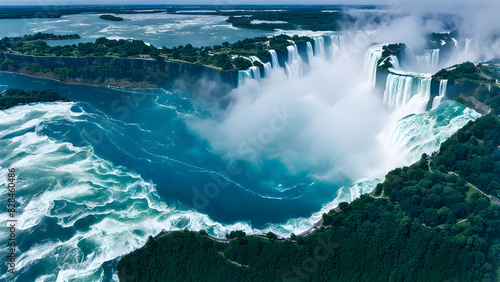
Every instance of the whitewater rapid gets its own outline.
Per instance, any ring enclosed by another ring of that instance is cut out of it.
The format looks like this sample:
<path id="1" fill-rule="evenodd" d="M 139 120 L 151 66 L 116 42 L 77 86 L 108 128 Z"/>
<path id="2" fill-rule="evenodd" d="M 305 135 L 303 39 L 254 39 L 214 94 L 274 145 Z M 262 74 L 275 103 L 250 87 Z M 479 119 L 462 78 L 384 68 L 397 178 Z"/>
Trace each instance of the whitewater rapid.
<path id="1" fill-rule="evenodd" d="M 64 119 L 75 123 L 83 122 L 87 113 L 79 111 L 75 103 L 41 103 L 16 107 L 0 112 L 0 146 L 5 149 L 0 151 L 1 164 L 15 168 L 18 173 L 17 200 L 20 206 L 18 213 L 18 238 L 22 238 L 21 251 L 17 261 L 17 277 L 22 281 L 47 281 L 51 280 L 66 281 L 77 278 L 89 281 L 107 280 L 102 266 L 144 245 L 148 236 L 157 234 L 162 230 L 189 229 L 196 230 L 205 229 L 215 236 L 222 237 L 231 230 L 243 229 L 258 232 L 245 223 L 223 225 L 212 220 L 205 214 L 192 210 L 180 208 L 177 203 L 167 203 L 158 196 L 155 183 L 145 180 L 138 174 L 124 167 L 116 165 L 95 155 L 93 148 L 89 146 L 75 146 L 71 143 L 52 140 L 44 134 L 44 124 Z M 7 166 L 1 166 L 0 178 L 7 179 Z M 31 270 L 35 264 L 44 268 L 41 272 Z M 1 196 L 6 198 L 7 190 L 2 183 Z M 1 215 L 4 225 L 8 215 L 4 211 Z M 7 233 L 2 231 L 0 240 L 7 240 Z M 9 274 L 5 271 L 1 278 L 6 279 Z M 5 247 L 0 254 L 6 256 Z"/>
<path id="2" fill-rule="evenodd" d="M 134 168 L 119 165 L 119 159 L 110 160 L 97 153 L 98 149 L 89 143 L 73 144 L 69 136 L 80 129 L 86 129 L 89 123 L 124 138 L 122 130 L 126 125 L 148 135 L 154 134 L 155 128 L 142 128 L 140 124 L 132 124 L 111 120 L 105 113 L 87 110 L 90 105 L 80 102 L 66 103 L 41 103 L 19 106 L 0 112 L 0 158 L 2 162 L 0 177 L 6 180 L 6 168 L 13 167 L 19 172 L 18 199 L 20 204 L 18 237 L 23 241 L 18 261 L 19 281 L 66 281 L 74 279 L 92 281 L 116 279 L 115 266 L 118 258 L 144 245 L 148 236 L 157 234 L 162 230 L 205 229 L 209 234 L 220 237 L 233 230 L 244 230 L 248 233 L 264 233 L 271 231 L 283 237 L 303 232 L 320 219 L 322 214 L 344 201 L 349 202 L 370 191 L 383 179 L 385 172 L 377 172 L 339 188 L 333 200 L 323 204 L 322 208 L 308 216 L 291 218 L 282 222 L 273 222 L 257 228 L 249 222 L 243 220 L 230 224 L 223 224 L 213 219 L 206 213 L 161 196 L 156 182 L 147 179 Z M 476 119 L 481 115 L 453 101 L 441 101 L 430 111 L 426 111 L 424 106 L 430 98 L 430 77 L 425 74 L 395 74 L 388 75 L 385 94 L 379 97 L 395 118 L 378 136 L 379 141 L 392 153 L 398 165 L 408 165 L 419 159 L 422 153 L 429 154 L 438 149 L 440 144 L 469 121 Z M 298 79 L 307 74 L 306 70 L 335 60 L 341 53 L 345 43 L 340 35 L 327 38 L 316 38 L 313 43 L 306 44 L 306 60 L 301 56 L 296 45 L 288 46 L 286 63 L 281 67 L 277 53 L 270 50 L 271 62 L 264 66 L 264 77 L 260 76 L 261 70 L 257 67 L 241 72 L 242 80 L 250 78 L 258 82 L 273 72 L 285 72 L 285 79 Z M 176 114 L 175 120 L 181 120 L 189 114 L 182 110 L 194 108 L 188 99 L 173 100 L 172 93 L 163 93 L 154 99 L 154 108 L 145 109 L 165 108 Z M 361 73 L 366 73 L 369 89 L 375 85 L 377 62 L 381 56 L 381 45 L 368 49 Z M 175 173 L 210 174 L 214 172 L 182 162 L 183 169 Z M 172 135 L 161 141 L 173 143 L 174 151 L 183 149 L 174 137 L 182 133 L 172 126 Z M 271 197 L 235 182 L 232 187 L 240 188 L 260 198 Z M 112 140 L 120 153 L 135 155 L 121 147 L 126 141 Z M 145 147 L 144 163 L 158 162 Z M 279 193 L 293 192 L 296 186 L 278 186 Z M 176 164 L 181 162 L 165 156 L 153 156 Z M 74 129 L 60 136 L 51 133 L 62 131 L 67 127 Z M 2 197 L 6 197 L 6 183 L 0 183 Z M 200 157 L 194 149 L 186 147 L 193 157 Z M 313 186 L 315 182 L 299 184 L 307 188 Z M 2 231 L 0 240 L 6 240 L 7 233 Z M 305 97 L 318 103 L 309 94 Z M 439 96 L 444 95 L 444 84 Z M 3 248 L 0 255 L 7 256 Z M 3 211 L 2 220 L 8 216 Z M 5 273 L 0 279 L 7 278 Z"/>

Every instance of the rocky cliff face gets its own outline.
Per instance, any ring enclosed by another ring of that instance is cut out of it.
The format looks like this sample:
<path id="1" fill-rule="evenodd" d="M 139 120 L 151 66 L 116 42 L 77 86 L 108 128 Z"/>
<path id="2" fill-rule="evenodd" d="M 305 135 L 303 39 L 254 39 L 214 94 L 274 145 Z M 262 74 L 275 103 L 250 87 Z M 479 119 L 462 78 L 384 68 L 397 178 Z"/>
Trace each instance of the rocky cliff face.
<path id="1" fill-rule="evenodd" d="M 141 70 L 155 72 L 159 71 L 170 74 L 168 81 L 162 81 L 159 86 L 166 86 L 174 84 L 180 86 L 185 87 L 192 91 L 207 91 L 207 88 L 203 86 L 205 80 L 211 80 L 213 85 L 218 85 L 219 88 L 226 91 L 237 86 L 237 82 L 238 76 L 237 71 L 221 71 L 194 64 L 180 63 L 130 58 L 117 58 L 120 62 L 121 66 L 125 71 L 130 70 Z M 0 59 L 7 59 L 21 63 L 30 63 L 39 65 L 39 66 L 52 69 L 72 66 L 79 67 L 102 66 L 108 64 L 115 58 L 111 57 L 60 57 L 38 56 L 32 56 L 7 53 L 0 53 Z"/>

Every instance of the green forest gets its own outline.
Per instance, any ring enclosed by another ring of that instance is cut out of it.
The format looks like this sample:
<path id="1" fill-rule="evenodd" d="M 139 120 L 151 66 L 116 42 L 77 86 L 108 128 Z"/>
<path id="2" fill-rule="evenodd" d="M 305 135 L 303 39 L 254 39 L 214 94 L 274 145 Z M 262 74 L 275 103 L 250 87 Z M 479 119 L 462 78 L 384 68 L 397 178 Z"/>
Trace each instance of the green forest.
<path id="1" fill-rule="evenodd" d="M 228 233 L 228 238 L 234 238 L 229 244 L 219 243 L 207 237 L 206 232 L 178 232 L 155 239 L 151 237 L 145 246 L 123 257 L 117 265 L 120 281 L 302 281 L 498 281 L 500 277 L 498 270 L 500 255 L 500 207 L 467 184 L 467 180 L 490 193 L 497 191 L 495 185 L 487 185 L 500 174 L 500 121 L 496 115 L 490 114 L 466 125 L 441 146 L 440 151 L 432 158 L 424 154 L 420 161 L 408 167 L 395 169 L 386 175 L 385 181 L 377 186 L 375 196 L 364 195 L 350 203 L 340 203 L 338 212 L 332 210 L 323 216 L 323 226 L 314 234 L 308 237 L 274 241 L 259 237 L 250 237 L 241 232 Z M 466 160 L 468 166 L 453 167 L 449 159 Z M 452 168 L 456 174 L 448 174 Z"/>
<path id="2" fill-rule="evenodd" d="M 500 84 L 497 83 L 500 78 L 500 65 L 498 60 L 491 60 L 490 62 L 475 64 L 471 62 L 467 62 L 460 64 L 441 70 L 434 75 L 433 79 L 439 80 L 443 79 L 447 79 L 451 82 L 462 86 L 461 94 L 475 98 L 479 101 L 490 107 L 493 112 L 500 113 Z M 458 97 L 454 100 L 474 109 L 474 106 L 460 97 Z"/>
<path id="3" fill-rule="evenodd" d="M 354 18 L 347 14 L 342 12 L 341 7 L 334 9 L 327 7 L 295 7 L 293 8 L 280 6 L 279 8 L 255 9 L 255 7 L 247 8 L 242 7 L 236 10 L 224 10 L 217 6 L 217 10 L 205 11 L 191 11 L 181 8 L 172 8 L 167 12 L 178 14 L 217 15 L 230 17 L 226 21 L 237 27 L 250 29 L 271 30 L 281 29 L 284 30 L 296 30 L 298 29 L 316 31 L 338 31 L 355 22 Z M 255 20 L 266 21 L 276 21 L 276 23 L 251 23 Z M 362 7 L 366 9 L 372 7 Z"/>
<path id="4" fill-rule="evenodd" d="M 5 37 L 0 40 L 0 52 L 13 52 L 27 55 L 44 56 L 87 57 L 100 57 L 109 56 L 125 58 L 139 58 L 161 60 L 183 63 L 199 64 L 222 70 L 242 70 L 259 63 L 252 64 L 248 59 L 240 57 L 256 56 L 264 62 L 270 62 L 269 50 L 285 51 L 287 46 L 301 42 L 314 40 L 308 37 L 280 35 L 269 38 L 265 37 L 248 38 L 234 43 L 224 42 L 220 45 L 201 47 L 195 47 L 190 44 L 182 45 L 171 48 L 157 48 L 140 40 L 114 40 L 103 37 L 91 42 L 60 46 L 49 46 L 44 40 L 63 39 L 70 39 L 81 38 L 77 35 L 58 35 L 39 33 L 34 35 L 26 35 L 22 37 Z"/>
<path id="5" fill-rule="evenodd" d="M 135 83 L 140 83 L 147 87 L 157 87 L 168 81 L 172 81 L 173 77 L 173 73 L 156 69 L 125 69 L 121 60 L 117 58 L 113 58 L 109 63 L 97 65 L 85 66 L 73 66 L 51 68 L 43 67 L 37 64 L 28 62 L 20 62 L 15 60 L 5 59 L 0 63 L 0 71 L 17 72 L 22 70 L 31 74 L 43 73 L 45 74 L 49 73 L 54 75 L 58 80 L 65 81 L 69 81 L 73 79 L 79 79 L 83 83 L 99 85 L 103 85 L 111 79 L 119 80 L 123 79 Z"/>
<path id="6" fill-rule="evenodd" d="M 42 90 L 26 91 L 19 89 L 10 88 L 0 93 L 0 110 L 9 109 L 7 108 L 13 107 L 20 104 L 26 104 L 38 102 L 49 102 L 62 101 L 66 102 L 70 100 L 66 97 L 58 95 L 55 91 L 51 90 Z"/>
<path id="7" fill-rule="evenodd" d="M 233 26 L 251 29 L 272 30 L 280 29 L 287 30 L 303 29 L 315 31 L 336 31 L 341 30 L 341 23 L 354 22 L 353 18 L 339 11 L 325 12 L 317 10 L 306 9 L 302 10 L 298 9 L 293 10 L 273 11 L 274 12 L 258 11 L 246 12 L 244 16 L 235 16 L 234 13 L 230 13 L 231 15 L 226 21 L 232 23 Z M 285 23 L 262 23 L 256 24 L 251 22 L 254 20 L 270 21 L 287 22 Z M 227 14 L 222 11 L 221 14 Z"/>
<path id="8" fill-rule="evenodd" d="M 227 21 L 236 27 L 253 29 L 272 30 L 280 29 L 287 30 L 302 29 L 316 31 L 334 31 L 341 30 L 343 26 L 354 23 L 354 18 L 343 12 L 340 9 L 332 10 L 327 7 L 293 8 L 280 7 L 279 10 L 273 9 L 269 10 L 263 9 L 255 10 L 255 7 L 247 8 L 241 8 L 234 10 L 229 6 L 224 8 L 220 6 L 203 6 L 207 9 L 216 9 L 206 12 L 192 12 L 189 7 L 156 6 L 154 7 L 148 6 L 43 6 L 38 8 L 34 7 L 3 7 L 0 13 L 0 19 L 43 18 L 59 18 L 62 16 L 84 13 L 103 13 L 126 14 L 153 13 L 173 13 L 179 15 L 186 14 L 191 15 L 195 14 L 228 16 Z M 271 24 L 266 23 L 258 24 L 251 23 L 252 20 L 276 21 L 287 22 L 284 24 L 275 23 Z"/>

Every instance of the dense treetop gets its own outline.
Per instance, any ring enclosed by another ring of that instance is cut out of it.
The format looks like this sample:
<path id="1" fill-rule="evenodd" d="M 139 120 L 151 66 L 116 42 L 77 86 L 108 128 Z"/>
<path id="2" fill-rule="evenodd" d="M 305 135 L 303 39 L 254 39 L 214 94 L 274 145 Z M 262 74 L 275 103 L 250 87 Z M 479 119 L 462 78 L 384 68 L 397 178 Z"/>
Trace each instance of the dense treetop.
<path id="1" fill-rule="evenodd" d="M 171 48 L 157 48 L 140 40 L 115 40 L 102 37 L 93 42 L 81 43 L 62 46 L 50 46 L 43 40 L 81 38 L 77 35 L 58 35 L 38 33 L 34 35 L 26 35 L 22 37 L 5 37 L 0 40 L 0 52 L 9 52 L 39 56 L 94 57 L 112 56 L 126 58 L 140 58 L 173 61 L 183 63 L 195 63 L 223 70 L 241 70 L 260 63 L 251 61 L 243 57 L 255 56 L 265 63 L 270 61 L 269 50 L 284 51 L 286 47 L 295 43 L 313 40 L 307 37 L 280 35 L 269 38 L 265 37 L 248 38 L 234 43 L 224 42 L 220 45 L 204 47 L 195 47 L 190 44 L 182 45 Z"/>
<path id="2" fill-rule="evenodd" d="M 55 91 L 51 90 L 42 90 L 26 91 L 19 89 L 10 88 L 0 93 L 0 111 L 20 104 L 26 104 L 38 102 L 46 102 L 65 101 L 69 101 L 67 97 L 62 96 L 58 95 Z"/>

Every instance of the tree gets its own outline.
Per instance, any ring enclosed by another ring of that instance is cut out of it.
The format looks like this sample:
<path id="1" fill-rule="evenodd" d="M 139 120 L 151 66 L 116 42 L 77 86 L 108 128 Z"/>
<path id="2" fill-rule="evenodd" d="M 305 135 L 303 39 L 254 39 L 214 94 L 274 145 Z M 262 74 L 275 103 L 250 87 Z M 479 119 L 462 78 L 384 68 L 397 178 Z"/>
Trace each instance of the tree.
<path id="1" fill-rule="evenodd" d="M 246 234 L 244 231 L 240 230 L 235 230 L 237 231 L 232 231 L 228 234 L 226 234 L 226 238 L 229 239 L 241 238 L 247 235 Z"/>
<path id="2" fill-rule="evenodd" d="M 272 232 L 268 232 L 266 235 L 266 236 L 269 240 L 273 241 L 278 239 L 277 235 Z"/>
<path id="3" fill-rule="evenodd" d="M 338 204 L 338 208 L 342 211 L 344 211 L 342 212 L 346 211 L 349 205 L 350 204 L 346 202 L 342 202 Z"/>

